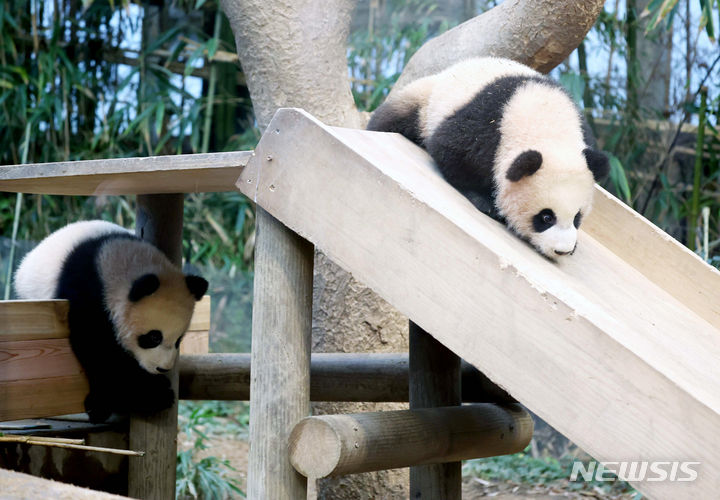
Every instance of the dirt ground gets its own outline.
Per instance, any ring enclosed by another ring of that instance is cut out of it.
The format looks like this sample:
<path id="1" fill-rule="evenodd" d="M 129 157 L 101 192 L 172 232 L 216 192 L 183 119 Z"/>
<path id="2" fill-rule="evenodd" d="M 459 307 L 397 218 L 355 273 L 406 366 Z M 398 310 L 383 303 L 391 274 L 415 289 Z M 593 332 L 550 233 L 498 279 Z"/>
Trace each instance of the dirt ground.
<path id="1" fill-rule="evenodd" d="M 557 486 L 537 486 L 487 481 L 477 478 L 465 478 L 463 485 L 463 491 L 462 496 L 464 500 L 475 500 L 483 498 L 492 498 L 496 500 L 518 500 L 522 499 L 543 500 L 559 499 L 588 500 L 592 499 L 605 500 L 629 500 L 631 495 L 616 496 L 608 495 L 601 492 L 573 492 Z M 197 452 L 196 459 L 212 456 L 228 460 L 235 471 L 229 475 L 239 482 L 241 489 L 245 490 L 247 472 L 249 443 L 245 440 L 222 437 L 212 437 L 206 443 L 207 449 Z M 189 449 L 192 445 L 185 434 L 179 434 L 178 441 L 181 451 Z M 316 499 L 314 484 L 309 484 L 308 500 Z M 358 500 L 366 500 L 359 497 Z"/>

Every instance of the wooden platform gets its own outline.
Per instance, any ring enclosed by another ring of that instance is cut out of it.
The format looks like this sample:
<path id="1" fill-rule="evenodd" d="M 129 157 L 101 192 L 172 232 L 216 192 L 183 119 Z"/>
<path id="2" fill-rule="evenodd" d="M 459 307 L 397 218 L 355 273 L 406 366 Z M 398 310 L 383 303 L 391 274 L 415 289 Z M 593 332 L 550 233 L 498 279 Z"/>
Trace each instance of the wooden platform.
<path id="1" fill-rule="evenodd" d="M 0 301 L 0 421 L 41 417 L 84 412 L 83 402 L 88 390 L 87 379 L 69 345 L 67 321 L 67 301 L 55 300 L 51 301 Z M 208 333 L 210 325 L 210 298 L 206 297 L 197 303 L 189 329 L 181 345 L 181 354 L 199 354 L 208 352 Z"/>
<path id="2" fill-rule="evenodd" d="M 700 461 L 696 482 L 634 482 L 636 488 L 655 499 L 714 498 L 720 488 L 720 356 L 720 274 L 603 190 L 596 192 L 596 208 L 584 224 L 576 254 L 559 264 L 551 262 L 477 210 L 434 172 L 427 154 L 399 135 L 328 127 L 299 110 L 279 110 L 236 186 L 280 221 L 307 239 L 455 352 L 483 372 L 600 461 Z"/>
<path id="3" fill-rule="evenodd" d="M 25 165 L 0 166 L 0 191 L 65 195 L 124 195 L 174 193 L 219 192 L 232 190 L 240 171 L 252 155 L 251 151 L 147 157 L 80 161 Z"/>

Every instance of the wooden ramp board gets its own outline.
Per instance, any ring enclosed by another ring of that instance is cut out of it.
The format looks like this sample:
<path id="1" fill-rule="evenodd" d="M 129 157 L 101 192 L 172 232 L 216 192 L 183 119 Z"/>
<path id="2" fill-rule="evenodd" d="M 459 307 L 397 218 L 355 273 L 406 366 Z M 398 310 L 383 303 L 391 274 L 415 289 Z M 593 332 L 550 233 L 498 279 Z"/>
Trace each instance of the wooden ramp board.
<path id="1" fill-rule="evenodd" d="M 545 259 L 499 224 L 479 212 L 436 174 L 426 153 L 399 135 L 328 127 L 300 110 L 279 110 L 237 183 L 240 190 L 371 288 L 600 461 L 699 461 L 697 481 L 633 482 L 636 487 L 653 498 L 714 498 L 720 489 L 720 361 L 719 274 L 619 202 L 599 191 L 597 206 L 580 235 L 577 254 L 558 264 Z"/>
<path id="2" fill-rule="evenodd" d="M 6 500 L 31 500 L 35 499 L 72 500 L 117 500 L 130 498 L 79 487 L 22 473 L 0 469 L 0 497 Z"/>
<path id="3" fill-rule="evenodd" d="M 235 152 L 95 160 L 22 165 L 0 166 L 0 191 L 64 195 L 117 195 L 209 192 L 231 191 L 240 171 L 252 155 L 252 151 Z"/>
<path id="4" fill-rule="evenodd" d="M 0 301 L 0 421 L 34 418 L 84 412 L 84 399 L 88 392 L 87 379 L 70 346 L 67 319 L 68 302 L 63 300 L 33 301 Z M 197 304 L 188 330 L 181 344 L 180 354 L 200 354 L 208 352 L 208 333 L 210 326 L 210 297 L 206 296 Z"/>

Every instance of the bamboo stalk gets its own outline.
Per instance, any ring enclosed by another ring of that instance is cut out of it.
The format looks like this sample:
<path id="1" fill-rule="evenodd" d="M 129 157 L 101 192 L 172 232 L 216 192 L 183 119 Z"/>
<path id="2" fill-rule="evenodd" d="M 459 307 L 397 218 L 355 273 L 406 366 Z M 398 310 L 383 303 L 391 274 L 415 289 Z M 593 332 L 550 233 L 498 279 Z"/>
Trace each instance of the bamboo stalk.
<path id="1" fill-rule="evenodd" d="M 14 442 L 23 444 L 34 445 L 91 451 L 114 454 L 119 455 L 144 457 L 145 451 L 139 451 L 100 447 L 64 442 L 62 441 L 76 441 L 74 440 L 64 440 L 61 438 L 49 438 L 34 436 L 0 436 L 0 442 Z"/>
<path id="2" fill-rule="evenodd" d="M 211 67 L 210 68 L 209 87 L 207 99 L 207 106 L 203 130 L 202 153 L 207 153 L 209 149 L 209 143 L 212 125 L 212 119 L 214 102 L 217 82 L 217 64 L 213 62 L 210 62 Z M 217 41 L 220 35 L 221 19 L 222 21 L 221 12 L 218 8 L 215 19 L 213 37 Z"/>
<path id="3" fill-rule="evenodd" d="M 694 170 L 694 179 L 690 210 L 688 216 L 688 228 L 687 245 L 691 250 L 696 251 L 698 245 L 696 240 L 699 212 L 700 194 L 702 174 L 703 160 L 702 154 L 704 141 L 707 105 L 707 87 L 702 87 L 700 92 L 701 96 L 701 101 L 698 116 L 698 123 Z"/>
<path id="4" fill-rule="evenodd" d="M 0 435 L 0 442 L 15 442 L 24 443 L 30 441 L 40 441 L 52 443 L 60 443 L 69 444 L 84 445 L 86 440 L 82 439 L 58 438 L 51 437 L 35 436 L 23 435 L 19 436 L 11 435 Z"/>

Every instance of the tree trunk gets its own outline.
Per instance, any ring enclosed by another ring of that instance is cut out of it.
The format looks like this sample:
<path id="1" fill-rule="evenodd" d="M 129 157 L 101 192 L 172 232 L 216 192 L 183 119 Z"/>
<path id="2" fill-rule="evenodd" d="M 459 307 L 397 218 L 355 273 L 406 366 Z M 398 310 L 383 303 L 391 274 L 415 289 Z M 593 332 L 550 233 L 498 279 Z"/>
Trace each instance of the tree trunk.
<path id="1" fill-rule="evenodd" d="M 399 88 L 420 77 L 435 73 L 458 61 L 475 56 L 493 56 L 510 58 L 529 65 L 543 72 L 548 72 L 567 57 L 577 46 L 593 25 L 603 6 L 605 0 L 506 0 L 505 2 L 425 43 L 409 61 L 395 87 Z"/>

